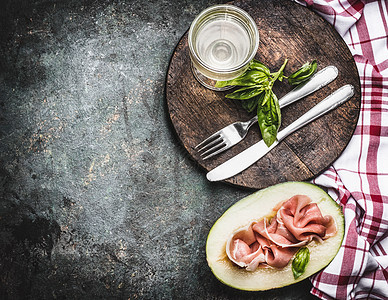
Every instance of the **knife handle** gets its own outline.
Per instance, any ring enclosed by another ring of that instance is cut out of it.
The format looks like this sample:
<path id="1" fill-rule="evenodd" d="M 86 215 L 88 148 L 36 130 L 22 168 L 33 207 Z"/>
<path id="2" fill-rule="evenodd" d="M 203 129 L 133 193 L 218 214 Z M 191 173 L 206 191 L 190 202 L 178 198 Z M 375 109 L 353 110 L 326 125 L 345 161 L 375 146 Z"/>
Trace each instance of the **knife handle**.
<path id="1" fill-rule="evenodd" d="M 280 109 L 316 91 L 333 81 L 338 75 L 338 69 L 334 66 L 328 66 L 318 72 L 312 77 L 306 83 L 299 85 L 284 96 L 279 99 L 279 103 Z"/>
<path id="2" fill-rule="evenodd" d="M 349 84 L 340 88 L 327 97 L 295 121 L 291 124 L 279 132 L 278 133 L 278 141 L 280 141 L 290 134 L 323 115 L 328 112 L 332 110 L 345 102 L 351 98 L 354 94 L 354 87 Z"/>

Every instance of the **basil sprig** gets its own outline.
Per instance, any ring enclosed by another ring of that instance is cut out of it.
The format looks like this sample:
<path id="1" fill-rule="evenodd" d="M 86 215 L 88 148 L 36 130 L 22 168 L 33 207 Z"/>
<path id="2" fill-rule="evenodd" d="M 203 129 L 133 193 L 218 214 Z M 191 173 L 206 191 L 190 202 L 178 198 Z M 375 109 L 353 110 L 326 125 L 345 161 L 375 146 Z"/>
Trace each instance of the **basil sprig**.
<path id="1" fill-rule="evenodd" d="M 310 253 L 308 247 L 304 247 L 299 249 L 294 258 L 292 262 L 292 269 L 293 275 L 295 279 L 299 278 L 305 271 L 310 258 Z"/>
<path id="2" fill-rule="evenodd" d="M 226 98 L 242 100 L 242 107 L 249 112 L 257 110 L 258 121 L 263 140 L 269 148 L 276 140 L 278 131 L 281 123 L 281 114 L 278 99 L 272 89 L 274 84 L 277 80 L 281 81 L 286 77 L 291 85 L 296 85 L 305 81 L 313 75 L 317 68 L 316 61 L 310 64 L 305 64 L 297 71 L 292 74 L 291 84 L 290 77 L 284 76 L 283 71 L 289 59 L 285 60 L 283 64 L 277 72 L 271 72 L 268 67 L 259 61 L 254 59 L 251 62 L 246 72 L 234 79 L 226 81 L 217 81 L 215 87 L 236 86 L 240 87 L 231 93 L 226 95 Z"/>

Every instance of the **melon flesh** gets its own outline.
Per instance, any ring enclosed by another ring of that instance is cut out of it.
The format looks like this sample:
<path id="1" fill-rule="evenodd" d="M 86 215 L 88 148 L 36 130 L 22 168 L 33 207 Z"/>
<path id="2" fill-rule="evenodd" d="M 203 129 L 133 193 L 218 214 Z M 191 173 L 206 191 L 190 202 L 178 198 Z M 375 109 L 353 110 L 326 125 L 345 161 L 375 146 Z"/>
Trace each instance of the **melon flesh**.
<path id="1" fill-rule="evenodd" d="M 286 286 L 300 281 L 312 275 L 328 265 L 337 253 L 341 245 L 344 234 L 344 218 L 340 206 L 323 190 L 317 186 L 309 183 L 301 182 L 287 182 L 272 186 L 249 195 L 232 206 L 217 220 L 211 229 L 208 236 L 206 246 L 206 254 L 208 264 L 214 274 L 219 280 L 225 284 L 238 289 L 252 291 L 266 290 Z M 235 231 L 263 218 L 273 215 L 273 209 L 278 204 L 290 198 L 295 195 L 305 195 L 318 205 L 321 211 L 322 215 L 331 215 L 334 219 L 336 223 L 337 231 L 336 235 L 327 239 L 322 242 L 313 241 L 307 245 L 310 251 L 310 260 L 303 275 L 295 280 L 293 274 L 291 267 L 291 261 L 284 269 L 264 268 L 259 268 L 252 272 L 246 270 L 237 266 L 227 257 L 226 250 L 226 242 Z"/>

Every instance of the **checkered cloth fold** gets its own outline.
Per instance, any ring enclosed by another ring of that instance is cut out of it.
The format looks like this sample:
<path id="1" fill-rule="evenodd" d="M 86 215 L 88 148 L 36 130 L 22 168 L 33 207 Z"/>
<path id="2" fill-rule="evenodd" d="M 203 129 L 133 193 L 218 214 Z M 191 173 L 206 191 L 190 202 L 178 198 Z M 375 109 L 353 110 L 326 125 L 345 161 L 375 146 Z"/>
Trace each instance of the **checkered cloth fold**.
<path id="1" fill-rule="evenodd" d="M 345 235 L 343 243 L 337 256 L 325 269 L 311 278 L 313 286 L 311 293 L 323 299 L 388 299 L 388 149 L 388 1 L 314 0 L 299 1 L 295 1 L 312 9 L 332 24 L 347 44 L 356 62 L 361 82 L 361 108 L 359 120 L 353 137 L 343 153 L 328 170 L 313 180 L 313 183 L 326 187 L 331 195 L 343 208 L 345 219 Z"/>

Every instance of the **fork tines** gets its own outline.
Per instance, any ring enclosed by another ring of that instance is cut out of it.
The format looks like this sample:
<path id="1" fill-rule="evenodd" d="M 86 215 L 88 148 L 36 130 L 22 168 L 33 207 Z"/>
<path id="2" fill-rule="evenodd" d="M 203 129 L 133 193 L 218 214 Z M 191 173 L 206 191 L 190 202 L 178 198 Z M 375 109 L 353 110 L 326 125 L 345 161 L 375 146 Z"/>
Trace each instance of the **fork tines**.
<path id="1" fill-rule="evenodd" d="M 213 156 L 223 151 L 226 146 L 226 144 L 222 136 L 217 132 L 206 139 L 200 143 L 195 147 L 200 154 L 203 160 L 204 160 Z"/>

